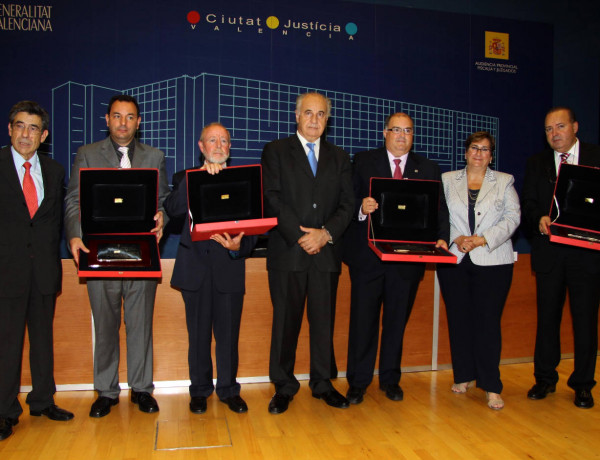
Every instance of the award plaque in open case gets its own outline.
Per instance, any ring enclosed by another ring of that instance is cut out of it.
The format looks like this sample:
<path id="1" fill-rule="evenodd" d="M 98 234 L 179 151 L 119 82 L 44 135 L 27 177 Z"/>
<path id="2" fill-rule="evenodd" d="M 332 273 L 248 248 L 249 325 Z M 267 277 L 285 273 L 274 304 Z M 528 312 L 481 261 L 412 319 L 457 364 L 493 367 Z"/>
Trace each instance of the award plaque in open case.
<path id="1" fill-rule="evenodd" d="M 440 181 L 381 178 L 371 178 L 370 194 L 379 204 L 378 209 L 368 216 L 368 244 L 381 260 L 388 261 L 437 263 L 456 263 L 457 257 L 443 248 L 436 248 L 440 190 Z"/>
<path id="2" fill-rule="evenodd" d="M 568 245 L 577 246 L 596 250 L 600 250 L 600 168 L 589 167 L 580 165 L 562 164 L 560 168 L 550 212 L 552 223 L 550 227 L 550 241 Z"/>
<path id="3" fill-rule="evenodd" d="M 158 205 L 158 169 L 149 169 L 81 168 L 80 173 L 80 221 L 84 243 L 91 252 L 87 253 L 80 251 L 78 271 L 79 277 L 158 277 L 162 275 L 159 251 L 155 233 L 149 231 L 156 226 L 154 219 Z"/>
<path id="4" fill-rule="evenodd" d="M 193 241 L 208 240 L 212 234 L 228 232 L 232 236 L 243 232 L 247 235 L 257 235 L 262 234 L 277 225 L 277 218 L 263 218 L 262 171 L 260 164 L 247 166 L 228 167 L 213 175 L 204 170 L 187 170 L 187 187 L 190 221 L 190 233 Z"/>

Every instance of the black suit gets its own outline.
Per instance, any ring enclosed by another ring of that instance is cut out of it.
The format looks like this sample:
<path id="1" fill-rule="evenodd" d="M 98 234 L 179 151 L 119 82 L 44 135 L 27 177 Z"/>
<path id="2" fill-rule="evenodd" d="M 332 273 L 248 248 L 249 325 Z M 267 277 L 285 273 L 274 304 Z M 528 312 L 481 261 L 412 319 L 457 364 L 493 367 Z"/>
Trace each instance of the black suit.
<path id="1" fill-rule="evenodd" d="M 321 394 L 330 391 L 333 315 L 337 283 L 341 267 L 341 238 L 351 218 L 354 207 L 351 178 L 351 167 L 348 154 L 338 147 L 325 141 L 321 140 L 317 174 L 313 176 L 305 151 L 297 135 L 267 143 L 262 155 L 264 197 L 267 216 L 278 217 L 278 226 L 270 232 L 267 254 L 267 268 L 269 272 L 269 286 L 274 310 L 270 362 L 270 377 L 279 393 L 292 396 L 299 390 L 299 384 L 293 374 L 298 336 L 302 320 L 305 300 L 307 300 L 307 314 L 310 325 L 310 386 L 314 394 Z M 323 227 L 329 231 L 334 244 L 326 244 L 316 255 L 308 255 L 297 242 L 304 235 L 299 226 L 319 229 Z"/>
<path id="2" fill-rule="evenodd" d="M 0 352 L 0 418 L 16 418 L 23 412 L 17 397 L 19 390 L 22 354 L 25 326 L 28 328 L 30 344 L 30 363 L 33 388 L 26 398 L 31 410 L 38 411 L 52 405 L 55 388 L 53 373 L 53 322 L 56 294 L 61 289 L 62 271 L 59 250 L 64 189 L 64 169 L 60 164 L 44 155 L 38 154 L 43 178 L 44 198 L 33 218 L 30 217 L 11 151 L 9 146 L 0 150 L 0 214 L 3 220 L 0 230 L 0 336 L 2 340 L 2 348 Z"/>
<path id="3" fill-rule="evenodd" d="M 379 376 L 380 384 L 398 385 L 401 375 L 401 361 L 404 331 L 416 296 L 418 286 L 425 270 L 425 263 L 382 262 L 368 246 L 368 219 L 360 221 L 358 217 L 363 198 L 370 196 L 370 179 L 374 177 L 389 178 L 393 177 L 386 148 L 357 153 L 354 159 L 353 178 L 356 203 L 353 220 L 345 238 L 344 247 L 344 261 L 349 265 L 351 281 L 351 311 L 349 335 L 347 379 L 351 387 L 366 388 L 372 381 L 375 366 L 379 335 L 380 309 L 383 301 L 382 337 L 379 364 Z M 409 152 L 404 171 L 403 177 L 409 179 L 441 180 L 440 171 L 437 163 Z M 440 202 L 438 238 L 447 241 L 449 234 L 448 211 L 440 185 Z"/>
<path id="4" fill-rule="evenodd" d="M 185 303 L 189 340 L 188 359 L 191 383 L 189 392 L 192 397 L 207 397 L 214 391 L 213 378 L 213 368 L 211 356 L 211 343 L 213 330 L 216 344 L 217 378 L 216 393 L 221 400 L 240 394 L 240 386 L 236 380 L 238 365 L 238 341 L 245 286 L 245 257 L 249 255 L 256 242 L 257 236 L 243 237 L 238 255 L 233 255 L 220 244 L 212 240 L 192 242 L 188 216 L 181 236 L 171 282 L 173 286 L 180 289 Z M 171 217 L 181 217 L 188 214 L 186 171 L 180 171 L 173 176 L 173 190 L 164 202 L 164 208 Z"/>
<path id="5" fill-rule="evenodd" d="M 548 236 L 539 234 L 539 219 L 550 212 L 556 179 L 556 170 L 553 150 L 548 149 L 528 158 L 522 194 L 522 211 L 525 231 L 530 239 L 532 268 L 536 273 L 537 295 L 537 328 L 534 361 L 534 375 L 538 383 L 555 384 L 558 380 L 556 369 L 560 360 L 560 325 L 566 294 L 568 288 L 573 325 L 575 360 L 574 370 L 568 381 L 568 385 L 575 390 L 590 390 L 595 384 L 594 377 L 598 344 L 598 308 L 600 300 L 600 284 L 597 277 L 600 272 L 600 252 L 592 250 L 550 242 Z M 580 143 L 578 164 L 600 167 L 600 147 L 590 144 Z"/>

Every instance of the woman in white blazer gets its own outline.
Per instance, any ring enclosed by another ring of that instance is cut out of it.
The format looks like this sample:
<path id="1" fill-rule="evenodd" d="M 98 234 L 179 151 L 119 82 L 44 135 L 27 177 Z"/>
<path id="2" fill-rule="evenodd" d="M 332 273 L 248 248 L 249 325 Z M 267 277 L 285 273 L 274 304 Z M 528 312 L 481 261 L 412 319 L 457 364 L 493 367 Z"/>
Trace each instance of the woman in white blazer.
<path id="1" fill-rule="evenodd" d="M 504 408 L 499 368 L 501 349 L 501 316 L 512 279 L 514 258 L 511 237 L 520 223 L 520 206 L 512 175 L 495 171 L 489 168 L 495 146 L 495 140 L 489 132 L 481 131 L 469 136 L 465 143 L 466 169 L 444 173 L 442 177 L 443 185 L 450 216 L 450 251 L 458 257 L 457 265 L 438 264 L 438 276 L 443 297 L 446 305 L 454 378 L 453 393 L 465 393 L 474 383 L 486 392 L 489 407 L 496 410 Z"/>

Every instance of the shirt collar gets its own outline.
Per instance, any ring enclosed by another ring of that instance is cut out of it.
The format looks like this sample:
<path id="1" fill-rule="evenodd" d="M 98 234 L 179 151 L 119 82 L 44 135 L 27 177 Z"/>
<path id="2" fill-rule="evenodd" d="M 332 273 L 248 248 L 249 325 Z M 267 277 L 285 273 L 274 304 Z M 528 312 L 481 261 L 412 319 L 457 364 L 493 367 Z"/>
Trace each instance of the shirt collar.
<path id="1" fill-rule="evenodd" d="M 32 157 L 28 160 L 25 160 L 14 148 L 15 147 L 11 146 L 11 151 L 13 156 L 13 160 L 17 170 L 23 166 L 26 161 L 28 161 L 32 166 L 32 170 L 37 170 L 39 166 L 39 158 L 36 151 Z"/>

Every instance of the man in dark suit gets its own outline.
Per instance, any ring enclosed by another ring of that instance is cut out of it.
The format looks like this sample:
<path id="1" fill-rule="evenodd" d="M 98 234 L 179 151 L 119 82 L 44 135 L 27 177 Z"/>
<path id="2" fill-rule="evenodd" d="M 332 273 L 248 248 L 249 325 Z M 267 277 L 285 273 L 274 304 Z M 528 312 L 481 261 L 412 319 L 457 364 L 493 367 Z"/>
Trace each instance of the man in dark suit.
<path id="1" fill-rule="evenodd" d="M 55 384 L 53 373 L 53 322 L 56 296 L 61 288 L 62 273 L 59 249 L 62 215 L 62 200 L 64 193 L 64 169 L 59 163 L 36 151 L 48 135 L 49 114 L 33 101 L 21 101 L 13 106 L 9 113 L 8 133 L 11 138 L 11 146 L 0 149 L 0 214 L 4 218 L 0 231 L 0 335 L 2 342 L 0 349 L 0 441 L 8 438 L 23 411 L 18 399 L 25 326 L 29 333 L 32 388 L 26 399 L 32 416 L 44 415 L 53 420 L 65 421 L 73 418 L 73 414 L 54 405 Z"/>
<path id="2" fill-rule="evenodd" d="M 90 417 L 102 417 L 108 414 L 113 406 L 118 404 L 120 389 L 118 379 L 119 353 L 119 330 L 121 322 L 121 305 L 123 305 L 124 320 L 126 324 L 128 383 L 131 389 L 131 400 L 144 412 L 156 412 L 160 409 L 151 394 L 154 387 L 153 376 L 152 323 L 157 280 L 140 278 L 88 278 L 87 283 L 95 330 L 94 371 L 94 386 L 99 396 L 91 406 Z M 159 241 L 162 236 L 164 219 L 162 204 L 169 191 L 163 152 L 147 145 L 139 143 L 135 138 L 141 119 L 136 99 L 127 95 L 115 95 L 110 101 L 107 108 L 106 121 L 110 136 L 104 140 L 79 148 L 73 165 L 66 198 L 65 224 L 66 238 L 75 262 L 79 263 L 79 251 L 89 252 L 82 239 L 79 217 L 79 169 L 84 168 L 159 168 L 159 210 L 154 217 L 157 226 L 151 230 Z"/>
<path id="3" fill-rule="evenodd" d="M 187 195 L 186 171 L 180 171 L 173 176 L 173 190 L 164 203 L 165 210 L 172 218 L 188 216 L 181 235 L 171 282 L 172 286 L 179 288 L 184 299 L 189 340 L 188 359 L 191 384 L 189 389 L 191 398 L 190 407 L 191 412 L 201 414 L 207 411 L 207 398 L 214 391 L 211 346 L 213 330 L 216 344 L 217 384 L 216 388 L 217 396 L 234 412 L 241 413 L 249 411 L 246 403 L 240 396 L 240 386 L 236 380 L 238 365 L 238 342 L 245 287 L 245 258 L 249 255 L 256 242 L 257 236 L 244 237 L 243 232 L 232 238 L 228 233 L 211 235 L 210 240 L 193 242 L 190 233 L 189 210 Z M 203 128 L 198 144 L 205 160 L 202 169 L 206 169 L 210 174 L 218 174 L 228 161 L 231 142 L 228 130 L 221 123 L 211 123 Z"/>
<path id="4" fill-rule="evenodd" d="M 600 147 L 577 140 L 578 123 L 572 110 L 564 107 L 555 107 L 548 112 L 545 119 L 546 137 L 550 148 L 528 158 L 522 194 L 522 213 L 524 217 L 524 229 L 530 239 L 532 267 L 536 274 L 537 302 L 537 325 L 534 366 L 535 385 L 528 391 L 528 397 L 535 400 L 544 398 L 555 391 L 558 375 L 556 368 L 560 361 L 560 327 L 562 312 L 568 289 L 573 326 L 574 344 L 574 370 L 567 383 L 575 392 L 574 404 L 581 408 L 592 408 L 594 403 L 591 391 L 596 382 L 594 378 L 598 345 L 598 311 L 600 299 L 600 284 L 597 279 L 600 272 L 600 252 L 588 249 L 550 242 L 548 237 L 551 218 L 548 214 L 551 207 L 558 170 L 563 163 L 600 167 Z"/>
<path id="5" fill-rule="evenodd" d="M 382 262 L 368 246 L 368 215 L 377 209 L 379 204 L 370 195 L 370 179 L 374 177 L 403 179 L 441 180 L 438 164 L 411 152 L 414 132 L 413 120 L 406 113 L 394 113 L 386 119 L 383 132 L 385 147 L 356 154 L 354 159 L 353 178 L 356 207 L 354 211 L 354 218 L 344 240 L 344 260 L 349 266 L 351 281 L 351 310 L 349 334 L 347 378 L 349 385 L 347 397 L 351 404 L 359 404 L 373 378 L 379 338 L 380 310 L 383 301 L 382 333 L 379 366 L 379 386 L 389 399 L 399 401 L 403 399 L 403 391 L 399 385 L 401 374 L 401 362 L 404 330 L 412 309 L 419 283 L 424 274 L 425 263 Z M 448 214 L 443 192 L 440 192 L 440 203 L 437 246 L 447 247 L 446 242 L 449 236 Z"/>
<path id="6" fill-rule="evenodd" d="M 310 386 L 313 396 L 336 408 L 348 408 L 348 401 L 334 389 L 330 381 L 332 369 L 332 342 L 333 307 L 341 265 L 341 238 L 351 218 L 354 206 L 351 178 L 351 167 L 348 155 L 341 149 L 321 139 L 331 110 L 331 101 L 318 93 L 308 93 L 298 96 L 296 104 L 297 133 L 288 138 L 273 141 L 265 145 L 262 156 L 264 193 L 266 214 L 278 218 L 278 226 L 270 232 L 267 253 L 267 265 L 271 298 L 274 308 L 270 358 L 270 379 L 275 385 L 276 392 L 269 404 L 269 412 L 276 414 L 284 412 L 299 389 L 299 383 L 294 375 L 295 354 L 306 301 L 308 319 L 310 326 Z"/>

